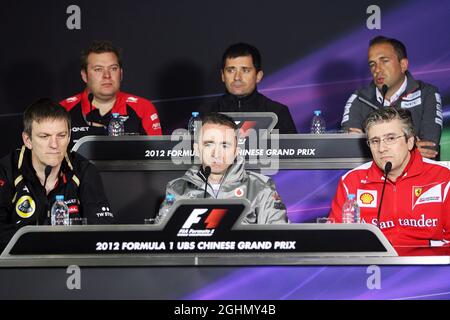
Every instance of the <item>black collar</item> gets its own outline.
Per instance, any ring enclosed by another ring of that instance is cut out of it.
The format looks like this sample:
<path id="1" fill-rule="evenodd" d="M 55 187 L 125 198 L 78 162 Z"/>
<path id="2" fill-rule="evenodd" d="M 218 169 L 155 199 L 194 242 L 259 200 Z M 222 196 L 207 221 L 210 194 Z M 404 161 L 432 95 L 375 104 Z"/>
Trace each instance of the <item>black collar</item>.
<path id="1" fill-rule="evenodd" d="M 257 99 L 257 98 L 259 94 L 256 88 L 253 92 L 246 96 L 242 97 L 237 96 L 232 94 L 227 91 L 223 97 L 227 105 L 238 105 L 239 103 L 242 105 L 250 104 Z"/>

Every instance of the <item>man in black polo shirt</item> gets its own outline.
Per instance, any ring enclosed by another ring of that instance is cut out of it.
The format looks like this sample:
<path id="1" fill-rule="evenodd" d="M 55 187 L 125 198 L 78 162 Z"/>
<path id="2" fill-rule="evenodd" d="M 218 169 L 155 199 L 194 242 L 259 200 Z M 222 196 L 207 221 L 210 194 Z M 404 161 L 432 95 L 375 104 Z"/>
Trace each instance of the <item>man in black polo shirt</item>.
<path id="1" fill-rule="evenodd" d="M 261 61 L 261 56 L 257 48 L 245 43 L 237 43 L 229 47 L 225 52 L 222 58 L 221 78 L 225 85 L 227 92 L 222 96 L 213 101 L 202 106 L 199 111 L 203 114 L 214 112 L 274 112 L 278 117 L 278 122 L 274 129 L 278 129 L 280 134 L 293 134 L 297 133 L 297 129 L 287 106 L 270 99 L 258 92 L 256 87 L 263 77 L 263 73 Z"/>

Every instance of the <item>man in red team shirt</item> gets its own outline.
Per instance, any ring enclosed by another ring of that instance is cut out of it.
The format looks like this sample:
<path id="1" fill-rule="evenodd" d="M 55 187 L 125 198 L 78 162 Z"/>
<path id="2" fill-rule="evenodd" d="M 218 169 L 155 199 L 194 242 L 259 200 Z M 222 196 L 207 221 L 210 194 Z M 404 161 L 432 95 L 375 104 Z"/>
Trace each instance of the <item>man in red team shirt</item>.
<path id="1" fill-rule="evenodd" d="M 107 135 L 107 127 L 113 113 L 119 113 L 122 119 L 126 119 L 124 123 L 125 133 L 135 133 L 143 135 L 161 135 L 162 131 L 158 114 L 155 107 L 149 100 L 120 91 L 120 85 L 123 75 L 120 51 L 108 41 L 96 41 L 86 50 L 81 53 L 81 76 L 86 85 L 86 89 L 81 93 L 59 102 L 70 113 L 72 122 L 72 142 L 76 143 L 81 137 L 88 135 Z"/>
<path id="2" fill-rule="evenodd" d="M 409 110 L 390 107 L 377 110 L 370 114 L 365 121 L 364 126 L 373 161 L 362 165 L 350 171 L 341 178 L 332 205 L 330 216 L 338 222 L 342 222 L 342 208 L 348 194 L 355 194 L 361 211 L 361 222 L 378 225 L 390 242 L 395 246 L 449 246 L 450 240 L 450 169 L 435 161 L 423 158 L 415 146 L 415 135 Z M 377 217 L 384 180 L 384 169 L 387 162 L 392 162 L 392 169 L 388 174 L 382 204 L 379 222 Z"/>

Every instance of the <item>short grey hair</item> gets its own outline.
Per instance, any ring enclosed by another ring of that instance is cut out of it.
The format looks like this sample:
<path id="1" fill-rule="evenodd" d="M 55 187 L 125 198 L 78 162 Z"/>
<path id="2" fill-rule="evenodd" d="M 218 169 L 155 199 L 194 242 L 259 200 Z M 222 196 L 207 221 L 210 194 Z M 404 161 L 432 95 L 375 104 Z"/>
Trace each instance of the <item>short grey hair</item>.
<path id="1" fill-rule="evenodd" d="M 371 126 L 381 123 L 385 122 L 389 122 L 396 119 L 400 120 L 402 124 L 402 130 L 405 134 L 407 139 L 415 135 L 415 131 L 414 126 L 412 120 L 411 113 L 408 109 L 404 109 L 396 107 L 384 107 L 374 111 L 368 115 L 363 124 L 365 132 L 367 133 Z"/>

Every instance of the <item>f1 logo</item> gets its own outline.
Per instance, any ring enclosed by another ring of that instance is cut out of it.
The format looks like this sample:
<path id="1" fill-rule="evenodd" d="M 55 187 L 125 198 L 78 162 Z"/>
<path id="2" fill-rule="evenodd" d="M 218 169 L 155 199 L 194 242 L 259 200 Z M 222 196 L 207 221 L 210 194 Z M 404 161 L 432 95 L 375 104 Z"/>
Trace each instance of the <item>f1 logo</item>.
<path id="1" fill-rule="evenodd" d="M 217 227 L 227 211 L 227 209 L 213 209 L 208 216 L 205 221 L 206 227 L 206 229 L 213 229 Z M 191 228 L 193 224 L 198 224 L 201 220 L 201 216 L 209 210 L 207 209 L 194 209 L 183 225 L 181 229 L 189 229 Z"/>
<path id="2" fill-rule="evenodd" d="M 193 211 L 185 222 L 182 227 L 182 229 L 187 229 L 191 228 L 192 225 L 197 223 L 200 222 L 201 218 L 200 216 L 207 212 L 209 210 L 207 209 L 194 209 Z"/>

